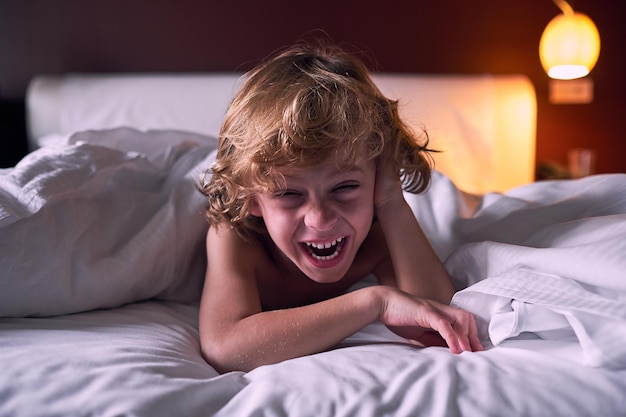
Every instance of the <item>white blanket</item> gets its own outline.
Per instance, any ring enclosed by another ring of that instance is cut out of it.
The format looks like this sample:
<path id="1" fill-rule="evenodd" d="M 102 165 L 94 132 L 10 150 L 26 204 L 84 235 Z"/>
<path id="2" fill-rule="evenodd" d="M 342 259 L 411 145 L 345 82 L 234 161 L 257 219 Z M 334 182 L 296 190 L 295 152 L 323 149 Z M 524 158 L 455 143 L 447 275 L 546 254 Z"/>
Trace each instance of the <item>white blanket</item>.
<path id="1" fill-rule="evenodd" d="M 511 416 L 542 417 L 566 416 L 617 417 L 626 409 L 626 369 L 588 368 L 568 359 L 574 346 L 567 342 L 540 340 L 511 340 L 483 352 L 454 355 L 444 348 L 419 349 L 402 343 L 382 326 L 373 324 L 346 341 L 342 348 L 258 368 L 249 373 L 235 372 L 219 375 L 200 357 L 197 326 L 197 307 L 175 303 L 149 301 L 112 309 L 46 318 L 0 318 L 0 417 L 132 416 L 151 417 L 219 416 L 360 417 L 365 416 L 492 417 Z"/>
<path id="2" fill-rule="evenodd" d="M 626 333 L 625 329 L 626 175 L 595 176 L 575 181 L 535 183 L 501 194 L 488 194 L 475 212 L 448 178 L 436 174 L 427 194 L 405 195 L 460 290 L 453 301 L 478 315 L 485 340 L 493 345 L 484 352 L 454 355 L 444 348 L 414 348 L 379 324 L 370 325 L 333 350 L 243 372 L 218 375 L 200 356 L 197 328 L 197 300 L 203 272 L 203 235 L 207 232 L 200 198 L 192 182 L 211 161 L 215 140 L 177 132 L 140 132 L 124 129 L 81 134 L 62 146 L 38 150 L 15 167 L 0 172 L 0 416 L 134 415 L 155 417 L 176 415 L 261 416 L 502 416 L 619 416 L 626 408 Z"/>
<path id="3" fill-rule="evenodd" d="M 559 183 L 547 183 L 530 185 L 500 196 L 488 198 L 489 203 L 474 215 L 472 221 L 463 221 L 463 230 L 480 228 L 479 236 L 490 236 L 491 240 L 465 244 L 455 251 L 446 262 L 446 267 L 461 286 L 471 286 L 456 295 L 452 303 L 474 312 L 484 322 L 483 331 L 495 344 L 528 333 L 546 339 L 577 340 L 582 348 L 581 362 L 595 366 L 626 367 L 626 241 L 626 175 L 609 175 Z M 464 235 L 464 240 L 472 240 L 472 235 Z"/>
<path id="4" fill-rule="evenodd" d="M 3 277 L 0 295 L 0 316 L 49 316 L 117 306 L 131 302 L 153 298 L 188 302 L 198 300 L 206 266 L 203 246 L 208 226 L 203 214 L 203 198 L 193 184 L 212 161 L 217 140 L 208 137 L 175 131 L 140 131 L 122 128 L 109 131 L 84 132 L 67 138 L 65 143 L 43 148 L 29 155 L 14 168 L 0 171 L 0 270 Z"/>

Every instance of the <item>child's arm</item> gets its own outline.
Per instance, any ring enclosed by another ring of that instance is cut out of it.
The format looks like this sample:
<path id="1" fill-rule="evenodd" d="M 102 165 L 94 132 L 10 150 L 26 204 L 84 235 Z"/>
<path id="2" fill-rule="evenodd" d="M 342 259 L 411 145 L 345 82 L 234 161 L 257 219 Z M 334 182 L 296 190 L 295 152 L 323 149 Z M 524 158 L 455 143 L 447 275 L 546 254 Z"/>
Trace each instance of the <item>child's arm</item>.
<path id="1" fill-rule="evenodd" d="M 199 326 L 202 351 L 207 361 L 220 371 L 237 370 L 249 370 L 258 366 L 318 352 L 330 348 L 368 324 L 377 321 L 393 326 L 411 326 L 417 335 L 433 329 L 440 333 L 452 351 L 457 353 L 466 350 L 471 350 L 477 339 L 473 318 L 469 313 L 449 306 L 411 296 L 395 288 L 384 286 L 369 287 L 321 302 L 301 307 L 264 312 L 261 308 L 256 281 L 258 275 L 256 269 L 262 264 L 258 257 L 266 256 L 259 247 L 242 241 L 231 228 L 210 229 L 207 238 L 208 268 L 200 310 Z"/>
<path id="2" fill-rule="evenodd" d="M 404 198 L 400 181 L 396 176 L 379 166 L 377 171 L 375 195 L 375 211 L 382 228 L 387 243 L 393 266 L 393 273 L 397 284 L 399 288 L 413 295 L 431 299 L 448 304 L 455 291 L 448 274 L 421 228 L 412 210 Z"/>

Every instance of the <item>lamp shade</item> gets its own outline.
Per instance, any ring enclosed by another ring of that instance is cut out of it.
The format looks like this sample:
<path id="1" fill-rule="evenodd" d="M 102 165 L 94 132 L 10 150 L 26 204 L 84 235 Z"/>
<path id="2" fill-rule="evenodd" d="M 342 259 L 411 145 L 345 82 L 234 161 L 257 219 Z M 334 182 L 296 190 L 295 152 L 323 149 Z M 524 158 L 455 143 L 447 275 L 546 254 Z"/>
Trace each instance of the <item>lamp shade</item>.
<path id="1" fill-rule="evenodd" d="M 586 76 L 594 66 L 599 56 L 600 48 L 600 37 L 597 28 L 593 22 L 587 15 L 576 12 L 559 14 L 549 22 L 541 37 L 539 48 L 540 59 L 544 69 L 551 78 L 560 79 L 573 79 Z"/>

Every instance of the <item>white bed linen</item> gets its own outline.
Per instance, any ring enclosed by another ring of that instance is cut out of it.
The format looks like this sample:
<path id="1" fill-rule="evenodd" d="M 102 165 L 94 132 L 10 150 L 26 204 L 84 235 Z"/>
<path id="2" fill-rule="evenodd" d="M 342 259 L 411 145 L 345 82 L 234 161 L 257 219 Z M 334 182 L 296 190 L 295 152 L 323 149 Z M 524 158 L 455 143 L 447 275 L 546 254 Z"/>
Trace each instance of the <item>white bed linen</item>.
<path id="1" fill-rule="evenodd" d="M 504 195 L 489 195 L 484 205 L 471 219 L 461 220 L 458 226 L 460 240 L 473 241 L 457 248 L 447 260 L 446 267 L 460 287 L 471 286 L 455 296 L 453 303 L 474 312 L 488 328 L 483 330 L 495 344 L 524 333 L 531 333 L 541 338 L 563 340 L 570 337 L 582 346 L 581 362 L 588 365 L 625 368 L 626 361 L 626 175 L 606 175 L 574 181 L 540 183 L 519 188 Z"/>
<path id="2" fill-rule="evenodd" d="M 143 247 L 121 259 L 119 274 L 107 290 L 89 268 L 79 269 L 72 282 L 85 287 L 76 293 L 71 285 L 61 298 L 50 297 L 50 292 L 68 278 L 51 272 L 46 279 L 33 279 L 27 274 L 10 276 L 16 265 L 31 265 L 35 274 L 52 260 L 50 253 L 28 250 L 42 236 L 13 235 L 17 240 L 2 240 L 0 308 L 14 311 L 0 320 L 0 416 L 134 415 L 155 417 L 178 415 L 259 416 L 503 416 L 620 416 L 626 408 L 625 334 L 623 330 L 624 274 L 624 214 L 626 210 L 626 175 L 595 176 L 580 180 L 531 184 L 503 194 L 488 194 L 474 214 L 452 182 L 437 174 L 427 194 L 406 197 L 459 287 L 472 286 L 458 293 L 454 301 L 477 313 L 494 345 L 484 352 L 454 355 L 444 348 L 415 348 L 378 325 L 371 325 L 344 342 L 340 348 L 241 373 L 217 374 L 200 356 L 197 329 L 197 306 L 193 303 L 148 300 L 153 280 L 175 286 L 181 277 L 155 269 L 146 275 L 131 273 L 142 264 L 158 258 L 136 256 Z M 75 137 L 72 143 L 31 155 L 18 167 L 23 173 L 40 166 L 39 154 L 60 168 L 31 192 L 44 199 L 23 198 L 13 169 L 1 170 L 2 198 L 14 204 L 4 212 L 0 240 L 10 228 L 45 231 L 36 219 L 51 210 L 66 228 L 64 236 L 72 236 L 73 219 L 88 207 L 75 206 L 76 199 L 50 198 L 68 195 L 55 187 L 57 178 L 65 178 L 64 160 L 78 161 L 90 149 L 93 156 L 114 155 L 107 170 L 93 171 L 83 179 L 94 180 L 112 170 L 122 177 L 142 175 L 145 184 L 190 181 L 209 160 L 210 142 L 189 142 L 189 136 L 167 133 L 167 146 L 147 146 L 139 131 L 92 132 Z M 140 186 L 136 194 L 119 182 L 95 181 L 77 201 L 113 192 L 111 199 L 98 199 L 105 213 L 110 200 L 112 215 L 121 215 L 128 207 L 115 205 L 124 199 L 141 204 L 149 202 Z M 171 210 L 181 202 L 165 197 L 149 209 L 164 214 L 165 235 L 199 219 L 185 210 Z M 70 309 L 77 313 L 43 318 L 9 317 L 23 304 L 35 310 L 40 297 L 48 297 L 47 308 Z M 110 238 L 122 245 L 128 238 L 127 229 L 111 227 Z M 188 257 L 167 259 L 183 270 L 196 262 Z M 142 161 L 129 170 L 115 170 L 129 161 Z M 76 263 L 85 254 L 79 251 L 67 258 Z M 510 317 L 517 324 L 526 320 L 528 327 L 512 328 Z M 131 303 L 109 310 L 83 310 Z M 566 290 L 581 298 L 558 297 Z M 557 325 L 547 330 L 545 316 Z M 86 167 L 103 160 L 87 158 Z M 203 252 L 201 240 L 191 249 Z M 13 244 L 23 249 L 7 253 Z M 165 195 L 172 189 L 157 187 Z M 127 291 L 127 285 L 143 291 Z"/>
<path id="3" fill-rule="evenodd" d="M 249 373 L 235 372 L 219 375 L 200 357 L 197 330 L 197 307 L 169 302 L 142 302 L 114 309 L 47 318 L 20 318 L 0 319 L 0 417 L 60 416 L 142 416 L 151 417 L 192 416 L 305 416 L 309 417 L 374 416 L 486 417 L 517 416 L 539 417 L 568 416 L 618 417 L 626 408 L 626 370 L 587 367 L 569 359 L 577 347 L 569 342 L 538 340 L 510 340 L 485 352 L 454 355 L 444 348 L 421 349 L 402 344 L 382 326 L 372 325 L 348 340 L 342 348 L 258 368 Z"/>
<path id="4" fill-rule="evenodd" d="M 198 299 L 206 268 L 206 254 L 202 249 L 208 226 L 203 214 L 204 199 L 193 184 L 213 160 L 216 141 L 209 137 L 174 131 L 139 131 L 134 129 L 120 128 L 106 131 L 90 131 L 72 135 L 65 143 L 43 148 L 29 155 L 14 168 L 0 171 L 0 270 L 3 275 L 0 294 L 0 316 L 46 316 L 78 312 L 98 308 L 116 307 L 125 303 L 153 298 L 190 302 Z"/>

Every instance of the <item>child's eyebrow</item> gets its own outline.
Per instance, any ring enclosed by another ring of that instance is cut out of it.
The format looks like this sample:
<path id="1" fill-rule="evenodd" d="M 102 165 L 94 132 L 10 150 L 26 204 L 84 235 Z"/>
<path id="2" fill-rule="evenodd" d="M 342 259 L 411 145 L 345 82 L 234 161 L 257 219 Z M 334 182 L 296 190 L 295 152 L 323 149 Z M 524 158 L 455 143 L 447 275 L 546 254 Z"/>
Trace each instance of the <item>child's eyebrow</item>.
<path id="1" fill-rule="evenodd" d="M 360 173 L 364 173 L 364 169 L 356 165 L 352 165 L 348 166 L 339 166 L 337 172 L 340 175 L 347 174 L 355 172 Z M 281 176 L 285 179 L 291 179 L 296 180 L 300 179 L 304 176 L 298 173 L 288 172 L 283 172 Z"/>
<path id="2" fill-rule="evenodd" d="M 355 171 L 359 171 L 363 172 L 363 170 L 360 166 L 350 164 L 352 165 L 345 165 L 347 166 L 340 167 L 340 171 L 345 172 Z"/>
<path id="3" fill-rule="evenodd" d="M 362 173 L 366 172 L 361 167 L 354 165 L 355 166 L 341 167 L 339 171 L 341 173 L 350 173 L 355 172 Z"/>

